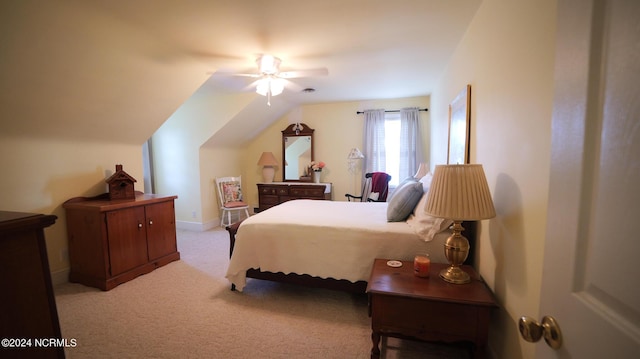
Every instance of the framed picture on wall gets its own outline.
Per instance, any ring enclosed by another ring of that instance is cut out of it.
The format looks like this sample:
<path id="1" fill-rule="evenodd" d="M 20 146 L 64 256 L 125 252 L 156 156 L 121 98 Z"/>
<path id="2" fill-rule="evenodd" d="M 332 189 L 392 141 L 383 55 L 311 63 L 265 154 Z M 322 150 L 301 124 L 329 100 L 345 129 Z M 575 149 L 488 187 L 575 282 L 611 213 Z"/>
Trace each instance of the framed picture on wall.
<path id="1" fill-rule="evenodd" d="M 467 84 L 466 88 L 459 92 L 449 106 L 449 131 L 447 161 L 448 164 L 465 164 L 469 162 L 469 135 L 471 86 Z"/>

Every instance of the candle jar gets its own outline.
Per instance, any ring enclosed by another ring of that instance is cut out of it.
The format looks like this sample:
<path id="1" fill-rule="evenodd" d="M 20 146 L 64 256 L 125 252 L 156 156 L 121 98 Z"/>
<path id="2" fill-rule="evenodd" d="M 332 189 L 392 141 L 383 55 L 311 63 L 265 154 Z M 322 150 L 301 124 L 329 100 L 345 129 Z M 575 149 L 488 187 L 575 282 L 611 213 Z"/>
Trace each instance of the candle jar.
<path id="1" fill-rule="evenodd" d="M 425 278 L 429 277 L 430 266 L 431 262 L 430 261 L 429 254 L 425 253 L 419 253 L 414 258 L 414 273 L 416 276 Z"/>

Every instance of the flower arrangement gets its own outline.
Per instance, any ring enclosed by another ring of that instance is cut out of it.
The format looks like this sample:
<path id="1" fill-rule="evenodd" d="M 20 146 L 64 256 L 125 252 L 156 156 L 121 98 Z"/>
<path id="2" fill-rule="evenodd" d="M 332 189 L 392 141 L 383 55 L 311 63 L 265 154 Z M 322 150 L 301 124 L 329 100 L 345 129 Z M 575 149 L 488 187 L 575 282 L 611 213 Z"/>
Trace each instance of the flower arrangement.
<path id="1" fill-rule="evenodd" d="M 321 161 L 311 161 L 309 165 L 310 170 L 316 172 L 321 172 L 324 167 L 325 167 L 325 163 Z"/>

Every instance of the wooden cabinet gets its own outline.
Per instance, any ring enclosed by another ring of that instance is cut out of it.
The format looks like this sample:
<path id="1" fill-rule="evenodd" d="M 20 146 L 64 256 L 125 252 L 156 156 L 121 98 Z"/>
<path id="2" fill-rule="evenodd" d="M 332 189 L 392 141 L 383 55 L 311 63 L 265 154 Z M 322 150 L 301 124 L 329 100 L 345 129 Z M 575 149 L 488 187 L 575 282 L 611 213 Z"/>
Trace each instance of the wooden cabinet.
<path id="1" fill-rule="evenodd" d="M 332 200 L 332 187 L 331 183 L 320 183 L 276 182 L 271 183 L 258 183 L 259 205 L 259 211 L 265 210 L 276 205 L 290 200 L 299 199 Z"/>
<path id="2" fill-rule="evenodd" d="M 7 346 L 0 349 L 0 356 L 4 358 L 64 358 L 64 346 L 43 347 L 35 343 L 36 339 L 62 338 L 52 285 L 44 233 L 44 229 L 54 224 L 58 217 L 50 215 L 0 211 L 0 289 L 0 308 L 2 308 L 2 318 L 0 322 L 0 338 L 13 340 L 22 339 L 18 342 L 6 342 Z"/>
<path id="3" fill-rule="evenodd" d="M 66 211 L 69 246 L 69 256 L 71 268 L 69 280 L 105 290 L 109 290 L 118 285 L 181 258 L 177 250 L 174 200 L 178 196 L 162 196 L 137 193 L 134 200 L 109 200 L 108 193 L 94 198 L 77 197 L 69 200 L 62 205 Z"/>

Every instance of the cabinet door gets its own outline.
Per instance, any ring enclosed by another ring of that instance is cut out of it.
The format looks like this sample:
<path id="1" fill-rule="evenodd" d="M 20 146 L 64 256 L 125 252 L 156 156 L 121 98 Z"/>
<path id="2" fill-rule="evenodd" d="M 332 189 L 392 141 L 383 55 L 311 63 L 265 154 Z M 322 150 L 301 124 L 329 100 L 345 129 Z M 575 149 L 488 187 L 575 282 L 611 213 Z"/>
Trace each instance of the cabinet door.
<path id="1" fill-rule="evenodd" d="M 154 260 L 169 254 L 177 252 L 176 238 L 174 201 L 168 201 L 145 206 L 146 214 L 147 238 L 149 259 Z"/>
<path id="2" fill-rule="evenodd" d="M 145 217 L 145 211 L 143 206 L 139 206 L 108 212 L 106 214 L 109 248 L 110 270 L 112 277 L 144 264 L 148 262 Z"/>

